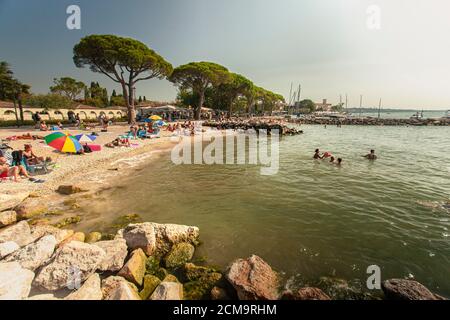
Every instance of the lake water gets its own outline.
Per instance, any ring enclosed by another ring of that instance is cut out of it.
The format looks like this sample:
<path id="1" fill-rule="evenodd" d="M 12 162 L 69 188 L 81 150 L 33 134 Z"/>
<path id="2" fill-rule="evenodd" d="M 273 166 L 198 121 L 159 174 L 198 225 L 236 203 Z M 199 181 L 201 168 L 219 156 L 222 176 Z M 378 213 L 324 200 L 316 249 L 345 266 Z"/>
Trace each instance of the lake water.
<path id="1" fill-rule="evenodd" d="M 380 118 L 387 119 L 408 119 L 412 116 L 417 112 L 422 112 L 422 110 L 419 110 L 415 111 L 395 111 L 389 112 L 381 111 L 380 114 Z M 430 118 L 430 119 L 434 118 L 438 118 L 445 117 L 446 115 L 446 111 L 444 110 L 438 110 L 440 111 L 432 110 L 424 110 L 423 113 L 423 118 Z M 378 113 L 377 112 L 371 113 L 366 113 L 362 112 L 361 115 L 363 117 L 372 117 L 376 118 L 378 117 Z M 356 111 L 351 114 L 355 117 L 359 117 L 360 114 L 357 111 Z"/>
<path id="2" fill-rule="evenodd" d="M 379 265 L 382 279 L 397 277 L 413 277 L 438 293 L 450 298 L 450 212 L 444 205 L 450 198 L 450 127 L 375 127 L 345 126 L 341 127 L 301 126 L 305 133 L 299 136 L 284 137 L 280 144 L 280 168 L 277 175 L 261 176 L 259 167 L 248 165 L 243 166 L 221 165 L 173 165 L 169 155 L 164 155 L 122 180 L 117 188 L 104 191 L 96 202 L 89 201 L 88 214 L 91 218 L 88 228 L 92 230 L 100 229 L 119 216 L 128 213 L 138 213 L 146 221 L 195 225 L 199 227 L 203 243 L 196 252 L 197 256 L 206 256 L 210 264 L 226 267 L 233 259 L 258 254 L 277 270 L 282 272 L 291 285 L 315 284 L 320 277 L 344 279 L 354 286 L 364 288 L 367 277 L 366 270 L 369 265 Z M 344 159 L 342 168 L 325 162 L 311 160 L 315 148 L 330 152 Z M 360 157 L 373 147 L 380 158 L 373 163 Z"/>

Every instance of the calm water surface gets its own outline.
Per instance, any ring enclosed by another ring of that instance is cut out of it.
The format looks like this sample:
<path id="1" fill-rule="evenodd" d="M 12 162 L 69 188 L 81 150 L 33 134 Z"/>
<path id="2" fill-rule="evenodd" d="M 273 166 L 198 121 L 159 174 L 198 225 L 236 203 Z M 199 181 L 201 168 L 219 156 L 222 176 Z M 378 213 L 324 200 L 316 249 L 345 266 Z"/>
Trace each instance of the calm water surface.
<path id="1" fill-rule="evenodd" d="M 126 213 L 139 213 L 146 221 L 186 224 L 200 226 L 202 244 L 196 254 L 208 256 L 208 263 L 225 267 L 235 258 L 258 254 L 288 278 L 301 279 L 301 283 L 310 283 L 322 276 L 329 276 L 365 284 L 367 266 L 375 264 L 381 267 L 383 279 L 394 277 L 413 277 L 439 293 L 450 298 L 450 212 L 442 205 L 450 199 L 450 127 L 367 127 L 347 126 L 341 127 L 303 126 L 304 135 L 283 138 L 280 147 L 280 169 L 278 175 L 262 176 L 258 167 L 223 165 L 173 165 L 168 154 L 122 180 L 120 187 L 103 192 L 103 199 L 89 204 L 90 230 L 100 229 L 115 218 Z M 315 148 L 330 152 L 344 159 L 342 168 L 311 159 Z M 380 158 L 373 163 L 360 157 L 373 147 Z"/>

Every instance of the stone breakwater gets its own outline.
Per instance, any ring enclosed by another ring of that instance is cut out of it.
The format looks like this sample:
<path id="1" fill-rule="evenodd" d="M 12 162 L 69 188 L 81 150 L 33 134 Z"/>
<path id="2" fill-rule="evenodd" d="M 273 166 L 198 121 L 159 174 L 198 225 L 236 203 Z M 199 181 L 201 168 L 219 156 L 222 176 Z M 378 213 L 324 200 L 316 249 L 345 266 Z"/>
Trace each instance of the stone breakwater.
<path id="1" fill-rule="evenodd" d="M 307 286 L 294 290 L 286 290 L 281 275 L 259 256 L 253 255 L 247 258 L 234 260 L 225 271 L 208 266 L 194 264 L 193 259 L 199 240 L 200 231 L 198 227 L 192 226 L 146 222 L 129 224 L 120 229 L 106 240 L 100 232 L 83 233 L 46 224 L 32 224 L 26 213 L 32 212 L 30 201 L 36 204 L 36 213 L 45 210 L 35 198 L 20 199 L 15 205 L 11 200 L 8 210 L 0 212 L 0 300 L 17 300 L 21 299 L 38 300 L 197 300 L 202 299 L 225 300 L 233 299 L 248 300 L 275 300 L 279 299 L 300 300 L 329 300 L 335 297 L 331 293 L 316 287 Z M 443 300 L 415 280 L 391 279 L 383 282 L 382 288 L 385 299 L 420 300 Z M 61 194 L 68 194 L 81 191 L 75 186 L 63 186 L 58 189 Z"/>
<path id="2" fill-rule="evenodd" d="M 312 118 L 298 119 L 293 119 L 289 120 L 289 123 L 296 124 L 307 124 L 330 125 L 372 125 L 401 126 L 450 126 L 450 119 L 443 118 L 439 119 L 390 119 L 366 118 L 318 118 L 310 117 Z"/>
<path id="3" fill-rule="evenodd" d="M 245 131 L 250 130 L 254 130 L 258 134 L 261 130 L 265 130 L 269 135 L 272 130 L 277 130 L 280 135 L 296 135 L 304 133 L 302 130 L 298 130 L 279 123 L 271 123 L 263 121 L 208 121 L 203 123 L 203 126 L 207 127 L 211 127 L 215 128 L 219 130 L 243 130 Z"/>

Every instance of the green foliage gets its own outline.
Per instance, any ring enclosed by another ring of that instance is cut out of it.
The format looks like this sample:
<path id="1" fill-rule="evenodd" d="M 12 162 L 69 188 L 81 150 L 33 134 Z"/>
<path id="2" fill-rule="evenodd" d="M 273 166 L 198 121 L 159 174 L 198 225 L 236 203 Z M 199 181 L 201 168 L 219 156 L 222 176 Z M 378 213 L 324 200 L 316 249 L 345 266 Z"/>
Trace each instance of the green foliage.
<path id="1" fill-rule="evenodd" d="M 193 62 L 177 67 L 169 78 L 169 80 L 179 87 L 182 90 L 191 90 L 193 94 L 198 94 L 198 103 L 195 107 L 195 118 L 199 120 L 201 108 L 205 99 L 205 93 L 208 88 L 212 86 L 216 87 L 222 84 L 230 82 L 232 80 L 227 68 L 215 63 L 209 62 Z"/>
<path id="2" fill-rule="evenodd" d="M 113 35 L 91 35 L 81 39 L 81 40 L 73 49 L 74 54 L 73 59 L 76 66 L 81 68 L 88 66 L 91 71 L 101 73 L 107 76 L 115 82 L 121 84 L 126 104 L 129 110 L 129 121 L 133 123 L 135 114 L 134 103 L 134 86 L 139 81 L 155 78 L 162 79 L 168 77 L 172 72 L 172 65 L 163 59 L 161 56 L 141 42 L 130 38 L 126 38 Z"/>
<path id="3" fill-rule="evenodd" d="M 221 84 L 215 88 L 215 97 L 216 97 L 214 105 L 217 105 L 219 109 L 224 110 L 228 110 L 230 116 L 231 116 L 234 103 L 239 96 L 244 96 L 253 90 L 254 86 L 253 82 L 241 75 L 233 73 L 230 74 L 231 81 Z"/>
<path id="4" fill-rule="evenodd" d="M 108 106 L 110 102 L 108 96 L 107 89 L 100 86 L 98 82 L 91 82 L 91 84 L 89 88 L 85 94 L 85 103 L 88 105 L 92 105 L 96 107 L 102 108 Z"/>
<path id="5" fill-rule="evenodd" d="M 57 79 L 55 78 L 53 81 L 55 85 L 50 87 L 50 92 L 62 95 L 70 99 L 70 100 L 74 100 L 78 98 L 80 94 L 84 91 L 85 87 L 86 87 L 84 83 L 69 77 L 64 77 Z"/>
<path id="6" fill-rule="evenodd" d="M 316 107 L 314 102 L 312 100 L 308 99 L 303 99 L 305 100 L 300 101 L 298 105 L 298 106 L 302 112 L 309 113 L 314 112 Z"/>
<path id="7" fill-rule="evenodd" d="M 122 95 L 117 95 L 119 96 L 111 96 L 110 102 L 110 106 L 125 106 L 125 100 Z"/>
<path id="8" fill-rule="evenodd" d="M 58 109 L 71 108 L 73 107 L 73 103 L 70 99 L 65 96 L 62 96 L 58 94 L 41 94 L 37 95 L 31 95 L 24 100 L 24 103 L 30 106 L 34 107 L 38 107 L 46 109 Z"/>

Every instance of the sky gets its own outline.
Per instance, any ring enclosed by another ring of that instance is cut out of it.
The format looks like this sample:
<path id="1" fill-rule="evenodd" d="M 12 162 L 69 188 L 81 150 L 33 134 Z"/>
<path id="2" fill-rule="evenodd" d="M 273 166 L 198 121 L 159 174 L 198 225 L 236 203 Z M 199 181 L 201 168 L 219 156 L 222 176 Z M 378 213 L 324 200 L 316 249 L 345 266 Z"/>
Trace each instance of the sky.
<path id="1" fill-rule="evenodd" d="M 450 109 L 450 1 L 446 0 L 196 0 L 0 0 L 0 61 L 7 61 L 20 81 L 30 84 L 34 93 L 47 93 L 54 77 L 70 76 L 87 83 L 97 81 L 103 86 L 120 92 L 120 88 L 104 75 L 91 72 L 88 68 L 77 68 L 72 61 L 73 47 L 82 37 L 92 34 L 112 34 L 131 37 L 143 42 L 161 55 L 175 67 L 193 61 L 212 61 L 224 65 L 231 71 L 244 75 L 260 86 L 289 98 L 291 83 L 302 86 L 301 97 L 319 101 L 326 98 L 333 103 L 339 103 L 340 96 L 348 95 L 349 107 L 358 107 L 361 94 L 364 107 L 376 107 L 381 97 L 385 108 Z M 146 96 L 148 100 L 173 101 L 176 95 L 176 88 L 166 80 L 148 80 L 137 85 L 137 95 Z M 69 30 L 66 25 L 67 16 L 66 10 L 69 5 L 78 5 L 81 10 L 81 30 Z"/>

